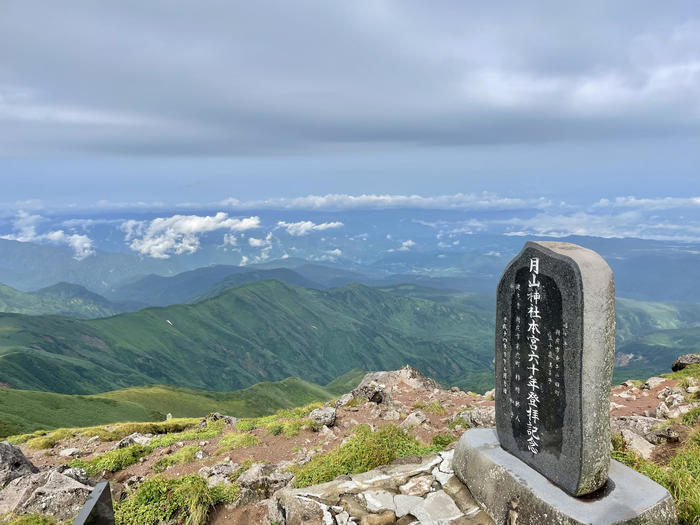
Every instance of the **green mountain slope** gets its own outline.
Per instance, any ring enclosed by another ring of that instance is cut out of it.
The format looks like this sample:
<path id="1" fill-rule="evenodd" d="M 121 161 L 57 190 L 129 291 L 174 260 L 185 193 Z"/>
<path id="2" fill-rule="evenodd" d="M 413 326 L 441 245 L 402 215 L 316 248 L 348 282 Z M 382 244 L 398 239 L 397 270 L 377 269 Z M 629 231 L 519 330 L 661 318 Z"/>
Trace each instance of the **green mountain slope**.
<path id="1" fill-rule="evenodd" d="M 324 387 L 293 377 L 277 382 L 259 383 L 248 388 L 231 392 L 215 392 L 163 386 L 137 387 L 88 396 L 60 394 L 26 390 L 0 389 L 0 439 L 10 435 L 29 432 L 39 429 L 51 429 L 61 427 L 91 426 L 122 421 L 145 421 L 162 420 L 168 412 L 175 417 L 199 417 L 215 411 L 240 417 L 255 417 L 270 414 L 280 409 L 304 405 L 316 401 L 325 401 L 343 392 L 335 392 L 334 386 L 341 381 L 348 391 L 355 387 L 361 378 L 354 374 L 351 381 L 346 376 Z"/>
<path id="2" fill-rule="evenodd" d="M 138 385 L 163 384 L 229 392 L 262 381 L 276 381 L 295 375 L 321 385 L 357 367 L 366 370 L 396 369 L 407 363 L 442 381 L 474 389 L 487 388 L 492 381 L 492 314 L 476 309 L 469 311 L 421 299 L 395 295 L 358 285 L 327 291 L 308 290 L 277 281 L 262 281 L 236 288 L 198 304 L 146 309 L 105 319 L 83 321 L 46 316 L 38 317 L 0 314 L 0 380 L 16 388 L 72 393 L 93 393 Z"/>
<path id="3" fill-rule="evenodd" d="M 111 316 L 117 314 L 120 310 L 118 306 L 111 303 L 103 297 L 90 291 L 79 285 L 67 283 L 61 283 L 30 293 L 22 292 L 0 283 L 0 312 L 17 313 L 32 315 L 61 315 L 86 319 Z"/>

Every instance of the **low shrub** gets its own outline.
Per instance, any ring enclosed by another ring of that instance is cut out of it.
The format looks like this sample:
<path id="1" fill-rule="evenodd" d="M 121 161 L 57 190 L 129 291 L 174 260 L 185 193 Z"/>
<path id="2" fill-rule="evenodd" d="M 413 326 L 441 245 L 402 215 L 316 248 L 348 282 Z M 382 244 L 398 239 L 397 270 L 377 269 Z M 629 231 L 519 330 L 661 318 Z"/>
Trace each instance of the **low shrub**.
<path id="1" fill-rule="evenodd" d="M 419 442 L 416 437 L 393 425 L 389 425 L 373 432 L 368 425 L 359 425 L 346 443 L 326 453 L 316 455 L 306 465 L 293 467 L 291 471 L 296 477 L 294 484 L 297 487 L 304 487 L 333 480 L 340 475 L 364 472 L 391 462 L 400 457 L 415 455 L 424 455 L 435 450 L 433 447 L 427 446 Z"/>
<path id="2" fill-rule="evenodd" d="M 219 503 L 230 503 L 236 500 L 240 494 L 240 488 L 237 484 L 208 487 L 206 481 L 197 475 L 188 475 L 175 479 L 167 479 L 157 476 L 146 481 L 122 502 L 115 505 L 115 520 L 117 525 L 153 525 L 170 522 L 183 523 L 190 525 L 205 525 L 210 510 Z"/>
<path id="3" fill-rule="evenodd" d="M 450 444 L 454 442 L 457 438 L 451 434 L 445 433 L 441 433 L 433 436 L 432 442 L 434 446 L 437 450 L 441 450 Z"/>

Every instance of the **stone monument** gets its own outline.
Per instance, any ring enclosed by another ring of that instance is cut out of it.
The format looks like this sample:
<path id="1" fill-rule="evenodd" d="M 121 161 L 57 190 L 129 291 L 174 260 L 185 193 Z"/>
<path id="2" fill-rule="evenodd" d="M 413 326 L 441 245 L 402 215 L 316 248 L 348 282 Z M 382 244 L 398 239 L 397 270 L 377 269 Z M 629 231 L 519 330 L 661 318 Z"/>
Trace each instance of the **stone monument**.
<path id="1" fill-rule="evenodd" d="M 619 524 L 676 523 L 675 508 L 670 494 L 661 486 L 610 458 L 609 402 L 615 342 L 614 285 L 612 272 L 606 262 L 595 252 L 573 244 L 560 242 L 528 242 L 520 253 L 506 268 L 499 283 L 497 297 L 495 372 L 496 429 L 475 429 L 465 432 L 458 444 L 454 459 L 455 472 L 496 523 Z"/>

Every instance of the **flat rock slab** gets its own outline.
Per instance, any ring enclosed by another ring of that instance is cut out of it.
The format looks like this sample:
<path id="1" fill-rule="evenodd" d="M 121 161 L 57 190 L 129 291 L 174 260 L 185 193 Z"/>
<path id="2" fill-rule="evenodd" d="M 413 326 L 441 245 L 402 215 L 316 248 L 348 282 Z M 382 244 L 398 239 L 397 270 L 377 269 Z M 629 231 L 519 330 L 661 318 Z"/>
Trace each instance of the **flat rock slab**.
<path id="1" fill-rule="evenodd" d="M 473 496 L 495 523 L 510 523 L 517 512 L 517 524 L 597 525 L 664 525 L 677 523 L 677 515 L 673 499 L 666 489 L 644 476 L 616 461 L 611 461 L 608 481 L 605 486 L 595 493 L 584 497 L 572 497 L 539 473 L 501 447 L 495 429 L 473 429 L 464 433 L 454 453 L 453 466 L 456 476 L 467 485 Z"/>

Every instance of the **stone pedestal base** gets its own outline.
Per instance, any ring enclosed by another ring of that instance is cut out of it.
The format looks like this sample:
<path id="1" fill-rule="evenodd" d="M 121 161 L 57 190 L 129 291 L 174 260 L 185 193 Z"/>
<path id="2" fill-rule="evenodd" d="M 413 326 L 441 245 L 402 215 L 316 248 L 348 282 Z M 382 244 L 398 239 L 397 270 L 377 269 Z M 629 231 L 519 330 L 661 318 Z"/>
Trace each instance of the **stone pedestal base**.
<path id="1" fill-rule="evenodd" d="M 568 525 L 652 525 L 677 524 L 677 516 L 673 500 L 669 492 L 657 483 L 616 461 L 611 461 L 608 483 L 596 493 L 582 497 L 572 497 L 529 466 L 501 448 L 495 429 L 472 429 L 464 433 L 457 446 L 453 459 L 453 467 L 456 475 L 468 488 L 476 500 L 497 524 L 520 525 L 543 525 L 547 524 Z"/>

